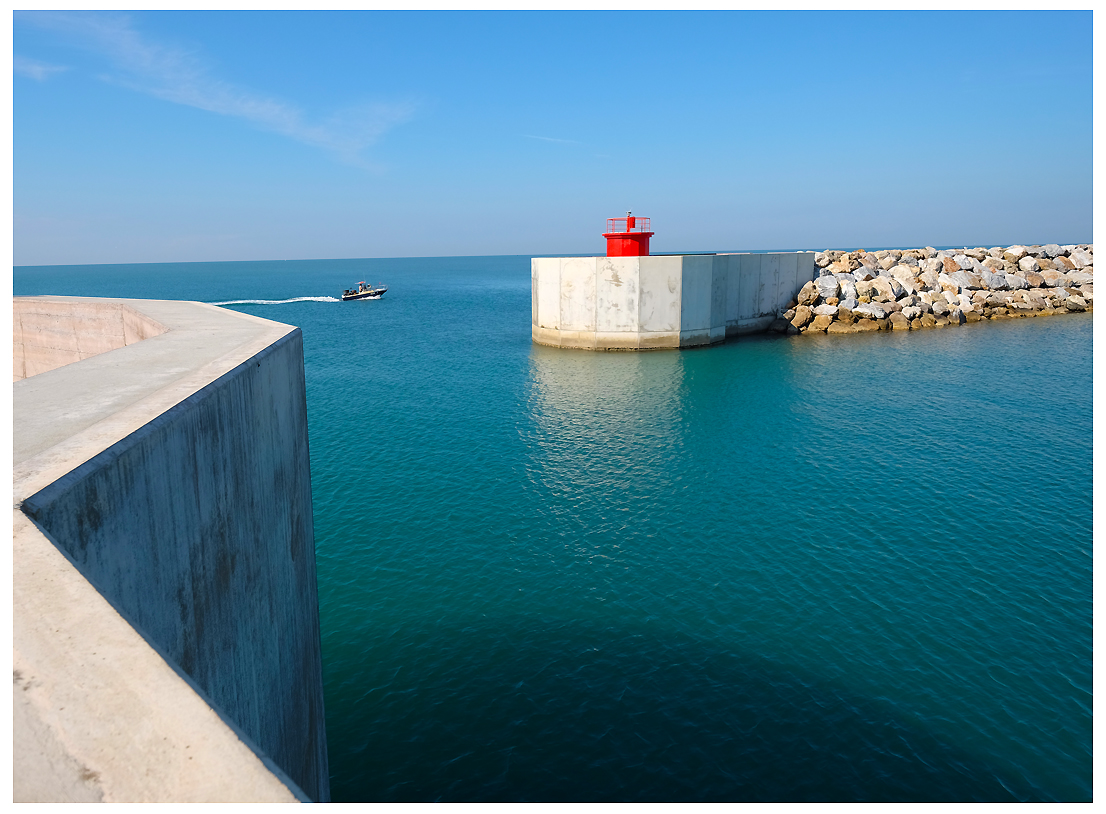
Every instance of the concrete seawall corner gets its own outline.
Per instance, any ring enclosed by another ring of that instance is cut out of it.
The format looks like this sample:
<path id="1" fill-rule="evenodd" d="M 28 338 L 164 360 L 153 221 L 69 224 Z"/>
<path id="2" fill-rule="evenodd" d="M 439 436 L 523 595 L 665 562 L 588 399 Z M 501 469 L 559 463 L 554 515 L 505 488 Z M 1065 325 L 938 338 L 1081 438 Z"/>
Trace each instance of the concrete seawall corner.
<path id="1" fill-rule="evenodd" d="M 57 297 L 15 298 L 14 403 L 14 792 L 16 801 L 327 801 L 329 794 L 302 343 L 298 328 L 198 303 Z"/>

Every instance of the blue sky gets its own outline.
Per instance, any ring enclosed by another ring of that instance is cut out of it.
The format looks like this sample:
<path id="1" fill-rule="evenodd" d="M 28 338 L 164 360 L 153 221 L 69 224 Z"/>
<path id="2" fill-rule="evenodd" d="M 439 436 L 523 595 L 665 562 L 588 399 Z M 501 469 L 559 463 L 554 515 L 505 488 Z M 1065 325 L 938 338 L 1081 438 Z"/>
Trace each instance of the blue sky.
<path id="1" fill-rule="evenodd" d="M 34 13 L 14 16 L 14 263 L 37 264 L 603 252 L 603 220 L 629 210 L 653 218 L 655 252 L 1072 242 L 1092 240 L 1092 13 L 1029 13 L 752 13 L 190 12 Z"/>

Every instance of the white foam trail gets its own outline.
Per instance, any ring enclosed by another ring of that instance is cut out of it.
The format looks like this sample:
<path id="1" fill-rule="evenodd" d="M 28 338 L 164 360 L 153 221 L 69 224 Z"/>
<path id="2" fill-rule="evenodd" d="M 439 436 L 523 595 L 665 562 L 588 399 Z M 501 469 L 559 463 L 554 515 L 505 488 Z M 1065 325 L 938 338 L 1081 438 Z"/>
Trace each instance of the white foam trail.
<path id="1" fill-rule="evenodd" d="M 238 304 L 247 304 L 270 305 L 284 304 L 309 301 L 316 302 L 341 302 L 338 298 L 326 296 L 318 297 L 300 297 L 282 300 L 269 300 L 247 299 L 208 303 L 213 305 L 220 306 Z"/>

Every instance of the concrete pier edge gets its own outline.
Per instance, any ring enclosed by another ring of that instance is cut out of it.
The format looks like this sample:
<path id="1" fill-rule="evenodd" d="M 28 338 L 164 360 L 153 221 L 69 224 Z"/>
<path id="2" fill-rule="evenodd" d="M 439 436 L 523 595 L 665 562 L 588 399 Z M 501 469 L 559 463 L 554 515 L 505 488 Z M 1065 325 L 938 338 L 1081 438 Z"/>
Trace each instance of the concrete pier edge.
<path id="1" fill-rule="evenodd" d="M 329 799 L 319 654 L 301 337 L 297 328 L 199 303 L 123 300 L 119 312 L 136 309 L 154 329 L 138 327 L 149 335 L 15 383 L 14 551 L 15 799 L 150 801 L 298 801 Z M 158 437 L 174 432 L 229 399 L 288 425 L 259 428 L 270 436 L 289 436 L 292 446 L 267 453 L 296 485 L 299 521 L 300 549 L 310 552 L 309 614 L 303 634 L 316 642 L 304 654 L 317 677 L 309 681 L 316 732 L 288 731 L 288 737 L 311 739 L 321 751 L 321 773 L 312 796 L 285 770 L 219 700 L 210 696 L 116 597 L 119 592 L 95 573 L 83 574 L 69 543 L 41 524 L 44 515 L 71 490 L 115 470 L 137 448 L 160 450 Z M 54 303 L 69 316 L 92 304 L 103 316 L 105 302 L 88 298 L 33 298 L 38 312 Z M 33 350 L 22 358 L 44 358 Z"/>

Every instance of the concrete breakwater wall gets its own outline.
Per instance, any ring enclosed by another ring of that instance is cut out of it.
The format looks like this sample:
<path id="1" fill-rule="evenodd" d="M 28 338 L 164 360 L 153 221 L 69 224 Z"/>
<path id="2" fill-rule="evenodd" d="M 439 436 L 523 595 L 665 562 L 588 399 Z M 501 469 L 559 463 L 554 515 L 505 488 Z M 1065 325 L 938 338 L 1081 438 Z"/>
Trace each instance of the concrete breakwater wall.
<path id="1" fill-rule="evenodd" d="M 532 258 L 532 339 L 537 344 L 594 350 L 638 350 L 693 347 L 720 343 L 728 337 L 766 330 L 784 306 L 814 274 L 814 252 L 658 256 Z"/>
<path id="2" fill-rule="evenodd" d="M 15 785 L 17 800 L 287 801 L 329 799 L 302 345 L 299 329 L 198 303 L 134 300 L 115 302 L 166 329 L 162 333 L 15 382 L 15 450 L 14 659 L 16 672 Z M 16 298 L 14 309 L 57 316 L 111 313 L 110 302 L 77 298 Z"/>
<path id="3" fill-rule="evenodd" d="M 782 333 L 852 333 L 881 330 L 909 330 L 956 325 L 985 320 L 1041 316 L 1092 310 L 1093 298 L 1093 245 L 1045 245 L 939 250 L 933 248 L 875 251 L 826 251 L 815 254 L 818 277 L 804 285 L 769 328 Z"/>

